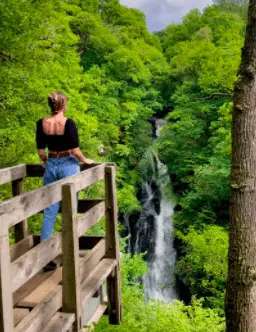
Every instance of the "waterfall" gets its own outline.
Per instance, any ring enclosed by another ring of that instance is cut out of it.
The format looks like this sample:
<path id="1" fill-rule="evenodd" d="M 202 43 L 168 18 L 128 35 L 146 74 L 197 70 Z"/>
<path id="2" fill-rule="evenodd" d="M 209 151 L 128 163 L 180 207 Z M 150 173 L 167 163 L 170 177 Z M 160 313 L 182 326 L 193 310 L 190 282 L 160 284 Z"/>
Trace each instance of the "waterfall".
<path id="1" fill-rule="evenodd" d="M 156 215 L 155 222 L 156 222 L 155 247 L 154 253 L 152 259 L 148 263 L 149 269 L 149 273 L 143 277 L 145 291 L 148 299 L 160 300 L 168 303 L 178 298 L 175 285 L 174 270 L 176 259 L 176 252 L 173 246 L 173 228 L 172 217 L 174 213 L 174 205 L 170 199 L 166 195 L 163 184 L 160 184 L 161 192 L 160 214 Z M 160 172 L 164 174 L 167 179 L 169 179 L 165 165 L 159 164 Z"/>
<path id="2" fill-rule="evenodd" d="M 125 224 L 130 236 L 128 247 L 129 252 L 134 253 L 138 253 L 147 252 L 146 258 L 150 272 L 144 276 L 143 280 L 145 292 L 148 299 L 160 300 L 168 303 L 178 298 L 178 296 L 175 285 L 174 270 L 176 258 L 176 252 L 173 246 L 173 224 L 172 219 L 174 212 L 174 205 L 167 190 L 170 186 L 170 181 L 166 166 L 161 163 L 157 157 L 154 158 L 158 161 L 153 165 L 154 169 L 152 173 L 152 179 L 146 179 L 142 185 L 141 192 L 142 213 L 129 218 L 125 217 Z M 156 135 L 159 136 L 165 121 L 156 119 L 155 121 L 156 131 Z"/>

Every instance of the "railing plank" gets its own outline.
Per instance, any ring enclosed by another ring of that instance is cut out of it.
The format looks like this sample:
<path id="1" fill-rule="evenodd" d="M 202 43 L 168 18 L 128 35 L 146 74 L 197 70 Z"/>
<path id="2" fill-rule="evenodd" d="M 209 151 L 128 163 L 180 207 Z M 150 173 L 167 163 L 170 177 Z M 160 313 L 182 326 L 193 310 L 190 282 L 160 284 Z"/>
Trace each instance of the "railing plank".
<path id="1" fill-rule="evenodd" d="M 86 212 L 92 208 L 99 203 L 103 201 L 102 199 L 82 199 L 78 201 L 78 213 L 81 214 Z M 60 204 L 60 208 L 58 212 L 59 213 L 61 214 L 62 212 L 62 207 Z M 44 211 L 43 210 L 38 213 L 44 213 Z"/>
<path id="2" fill-rule="evenodd" d="M 104 237 L 102 236 L 83 236 L 79 238 L 79 249 L 82 250 L 90 250 L 94 248 Z"/>
<path id="3" fill-rule="evenodd" d="M 36 332 L 40 331 L 44 328 L 54 315 L 61 307 L 62 303 L 61 304 L 62 294 L 62 287 L 58 285 L 56 292 L 52 292 L 47 296 L 43 302 L 39 304 L 22 320 L 20 324 L 18 324 L 14 331 L 17 332 Z"/>
<path id="4" fill-rule="evenodd" d="M 62 206 L 62 261 L 63 265 L 62 276 L 63 293 L 62 304 L 62 311 L 66 313 L 75 313 L 75 320 L 73 330 L 75 332 L 80 332 L 82 327 L 81 324 L 80 278 L 79 263 L 79 247 L 77 229 L 77 201 L 75 188 L 74 184 L 69 183 L 64 185 L 62 188 L 62 197 L 63 195 Z"/>
<path id="5" fill-rule="evenodd" d="M 60 180 L 41 188 L 21 195 L 1 203 L 0 204 L 0 225 L 6 221 L 10 222 L 9 223 L 9 227 L 13 226 L 31 216 L 43 210 L 47 207 L 59 201 L 61 201 L 62 197 L 61 192 L 61 188 L 64 184 L 71 183 L 75 184 L 75 191 L 77 192 L 103 179 L 104 179 L 104 174 L 105 164 L 101 164 L 90 169 L 73 176 Z"/>
<path id="6" fill-rule="evenodd" d="M 16 243 L 20 241 L 25 238 L 28 234 L 27 220 L 23 220 L 14 227 L 14 233 L 15 241 Z M 24 183 L 23 179 L 19 179 L 12 181 L 12 191 L 13 197 L 17 196 L 24 193 Z"/>
<path id="7" fill-rule="evenodd" d="M 78 203 L 78 213 L 84 213 L 88 211 L 92 208 L 95 207 L 95 206 L 103 201 L 102 199 L 82 199 L 84 200 L 79 200 Z"/>
<path id="8" fill-rule="evenodd" d="M 0 230 L 0 332 L 13 332 L 14 325 L 13 309 L 13 305 L 11 289 L 10 270 L 10 258 L 9 241 L 9 237 L 7 225 L 1 225 Z"/>
<path id="9" fill-rule="evenodd" d="M 8 168 L 0 169 L 0 185 L 8 183 L 16 180 L 25 178 L 26 176 L 26 165 L 22 164 L 23 165 L 19 165 L 12 167 Z"/>
<path id="10" fill-rule="evenodd" d="M 23 285 L 38 272 L 47 264 L 56 257 L 61 254 L 62 238 L 60 233 L 56 233 L 48 239 L 44 241 L 16 260 L 11 263 L 11 270 L 12 292 L 14 292 Z"/>
<path id="11" fill-rule="evenodd" d="M 29 309 L 25 308 L 15 308 L 14 311 L 14 326 L 17 326 L 29 313 Z"/>
<path id="12" fill-rule="evenodd" d="M 112 272 L 116 265 L 116 260 L 114 259 L 103 259 L 93 271 L 89 276 L 87 279 L 85 279 L 81 286 L 81 299 L 82 307 L 84 307 L 87 302 L 92 298 L 95 293 L 99 288 L 103 282 L 109 275 Z"/>
<path id="13" fill-rule="evenodd" d="M 33 235 L 30 235 L 24 239 L 20 241 L 16 244 L 10 249 L 10 258 L 11 262 L 15 261 L 17 259 L 34 247 L 34 239 Z"/>
<path id="14" fill-rule="evenodd" d="M 120 280 L 120 254 L 119 245 L 118 224 L 118 220 L 117 201 L 116 197 L 115 168 L 109 166 L 105 168 L 105 190 L 106 212 L 106 258 L 111 258 L 116 259 L 117 262 L 114 275 L 109 276 L 107 280 L 108 307 L 109 319 L 109 323 L 115 325 L 119 325 L 122 319 L 121 291 Z"/>
<path id="15" fill-rule="evenodd" d="M 88 229 L 99 221 L 105 214 L 105 203 L 106 202 L 102 201 L 92 208 L 87 212 L 78 218 L 78 237 L 82 236 Z"/>
<path id="16" fill-rule="evenodd" d="M 81 281 L 85 280 L 100 262 L 105 255 L 105 241 L 103 238 L 86 256 L 80 259 L 80 279 Z"/>
<path id="17" fill-rule="evenodd" d="M 57 312 L 51 320 L 47 325 L 41 332 L 68 332 L 72 326 L 75 320 L 75 316 L 74 314 L 70 314 Z"/>
<path id="18" fill-rule="evenodd" d="M 97 308 L 95 312 L 86 325 L 89 326 L 94 325 L 92 324 L 97 324 L 103 315 L 107 308 L 107 305 L 105 304 L 100 304 Z M 93 327 L 89 327 L 91 328 L 86 329 L 82 332 L 91 332 Z"/>
<path id="19" fill-rule="evenodd" d="M 45 169 L 42 166 L 42 164 L 28 164 L 27 163 L 26 168 L 27 177 L 42 177 Z M 89 165 L 83 164 L 85 163 L 80 163 L 80 170 L 83 171 L 88 170 L 96 166 L 102 165 L 102 163 L 96 163 Z M 116 164 L 114 163 L 105 163 L 105 165 L 113 166 Z"/>

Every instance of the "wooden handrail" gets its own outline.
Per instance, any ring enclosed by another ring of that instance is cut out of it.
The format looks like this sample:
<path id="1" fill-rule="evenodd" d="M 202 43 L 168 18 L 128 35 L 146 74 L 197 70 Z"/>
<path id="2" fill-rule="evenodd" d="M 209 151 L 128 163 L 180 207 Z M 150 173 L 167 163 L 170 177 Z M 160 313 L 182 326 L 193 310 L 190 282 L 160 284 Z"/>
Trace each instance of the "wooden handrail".
<path id="1" fill-rule="evenodd" d="M 42 166 L 42 164 L 27 164 L 26 167 L 26 171 L 27 177 L 42 177 L 44 173 L 45 169 Z M 96 163 L 89 165 L 83 164 L 85 163 L 80 163 L 80 169 L 81 171 L 88 170 L 96 166 L 102 165 L 103 163 Z M 115 163 L 107 162 L 108 163 L 104 163 L 105 165 L 110 166 L 115 166 Z"/>
<path id="2" fill-rule="evenodd" d="M 77 192 L 103 179 L 104 179 L 104 174 L 105 164 L 101 164 L 78 174 L 55 182 L 46 186 L 20 195 L 16 197 L 0 203 L 0 225 L 2 225 L 7 219 L 8 223 L 9 228 L 10 227 L 15 225 L 29 217 L 39 212 L 49 206 L 57 202 L 62 200 L 62 194 L 61 190 L 63 185 L 69 183 L 73 183 L 75 186 L 75 191 Z"/>
<path id="3" fill-rule="evenodd" d="M 24 164 L 20 165 L 8 168 L 0 169 L 0 185 L 2 185 L 16 180 L 25 178 L 27 175 L 26 170 L 26 166 L 27 165 Z"/>
<path id="4" fill-rule="evenodd" d="M 105 203 L 106 202 L 102 201 L 92 208 L 87 212 L 78 218 L 77 224 L 78 226 L 78 237 L 81 237 L 86 231 L 100 220 L 105 214 Z"/>
<path id="5" fill-rule="evenodd" d="M 26 281 L 33 277 L 37 273 L 47 264 L 61 254 L 62 242 L 62 233 L 55 233 L 55 234 L 32 249 L 25 254 L 18 258 L 18 259 L 11 263 L 11 272 L 12 288 L 12 292 L 16 291 L 19 288 L 26 283 Z M 22 269 L 20 268 L 22 265 Z"/>
<path id="6" fill-rule="evenodd" d="M 17 196 L 0 204 L 0 327 L 0 332 L 37 332 L 50 329 L 56 325 L 60 314 L 56 314 L 60 308 L 67 320 L 66 326 L 72 324 L 72 331 L 82 332 L 82 326 L 89 321 L 84 316 L 85 305 L 93 296 L 98 298 L 101 316 L 106 308 L 106 301 L 108 301 L 108 311 L 110 324 L 119 324 L 122 316 L 120 289 L 119 251 L 115 175 L 115 167 L 111 164 L 94 165 L 78 174 L 61 180 L 27 193 L 21 193 L 18 182 L 23 180 L 21 171 L 25 166 L 15 167 L 15 171 L 2 171 L 2 177 L 5 173 L 5 182 L 9 177 L 13 184 L 13 193 Z M 25 237 L 10 250 L 9 243 L 9 227 L 17 225 L 26 219 L 58 201 L 62 201 L 62 233 L 57 233 L 41 243 L 39 236 L 27 235 L 24 227 L 23 232 Z M 35 284 L 41 274 L 41 268 L 57 257 L 61 257 L 62 265 L 51 276 L 56 283 L 51 286 L 54 291 L 44 298 L 44 289 L 48 289 L 48 279 L 42 279 L 39 286 L 29 294 L 29 283 Z M 100 199 L 83 200 L 77 205 L 77 192 L 105 178 L 105 199 Z M 106 236 L 83 236 L 84 232 L 97 223 L 106 214 Z M 13 305 L 17 305 L 21 307 L 27 306 L 35 308 L 14 328 Z M 37 176 L 41 171 L 39 166 L 25 165 L 26 175 Z M 104 301 L 102 290 L 106 279 L 108 298 Z M 40 293 L 40 297 L 31 305 L 31 299 L 38 296 Z M 78 211 L 84 215 L 78 216 Z"/>

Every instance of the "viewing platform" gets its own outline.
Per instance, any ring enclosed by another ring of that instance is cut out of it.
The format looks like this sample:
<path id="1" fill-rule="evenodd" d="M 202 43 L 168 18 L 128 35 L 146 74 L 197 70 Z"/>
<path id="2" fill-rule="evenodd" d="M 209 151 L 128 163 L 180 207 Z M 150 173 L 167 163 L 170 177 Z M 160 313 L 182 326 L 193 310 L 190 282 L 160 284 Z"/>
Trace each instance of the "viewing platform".
<path id="1" fill-rule="evenodd" d="M 58 181 L 29 192 L 24 193 L 24 179 L 32 177 L 42 177 L 45 169 L 40 165 L 20 165 L 0 170 L 0 185 L 12 182 L 12 198 L 0 203 L 0 332 L 86 332 L 92 331 L 91 325 L 96 322 L 106 313 L 109 317 L 109 324 L 120 325 L 122 315 L 120 281 L 120 258 L 118 232 L 115 172 L 115 165 L 102 163 L 89 166 L 81 166 L 81 173 Z M 40 235 L 28 234 L 27 218 L 42 212 L 47 207 L 61 200 L 62 232 L 55 233 L 48 239 L 40 243 Z M 77 206 L 77 193 L 101 180 L 105 181 L 105 196 L 98 199 L 87 199 L 79 200 Z M 106 231 L 105 236 L 85 236 L 84 234 L 104 216 L 106 217 Z M 54 259 L 58 262 L 57 270 L 44 272 L 43 268 Z M 12 226 L 14 230 L 15 245 L 10 248 L 9 239 L 9 230 Z"/>

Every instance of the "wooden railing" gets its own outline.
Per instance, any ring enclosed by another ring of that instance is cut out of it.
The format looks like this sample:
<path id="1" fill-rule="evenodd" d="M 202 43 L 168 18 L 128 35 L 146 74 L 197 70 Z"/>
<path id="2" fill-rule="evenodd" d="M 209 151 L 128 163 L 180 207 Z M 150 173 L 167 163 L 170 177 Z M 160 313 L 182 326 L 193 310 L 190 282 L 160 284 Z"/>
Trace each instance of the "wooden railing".
<path id="1" fill-rule="evenodd" d="M 104 312 L 107 304 L 110 324 L 119 324 L 121 320 L 121 306 L 119 256 L 119 247 L 117 223 L 117 212 L 115 174 L 115 168 L 113 164 L 98 164 L 88 169 L 84 170 L 79 174 L 58 181 L 30 192 L 24 193 L 23 180 L 27 177 L 35 177 L 42 176 L 44 169 L 39 165 L 21 165 L 14 167 L 0 170 L 0 184 L 12 182 L 13 198 L 0 203 L 0 332 L 47 331 L 82 331 L 82 326 L 86 323 L 84 318 L 86 305 L 95 294 L 100 294 L 100 304 L 97 309 L 94 316 L 99 318 Z M 41 243 L 38 236 L 28 235 L 26 219 L 40 212 L 49 206 L 62 200 L 61 208 L 62 218 L 62 232 L 55 234 Z M 56 277 L 63 285 L 56 285 L 55 289 L 33 306 L 26 308 L 26 302 L 24 298 L 33 291 L 40 274 L 43 279 L 41 269 L 51 261 L 62 256 L 62 266 L 56 273 Z M 80 200 L 77 208 L 77 193 L 105 178 L 105 198 L 94 200 Z M 106 232 L 105 237 L 83 236 L 86 231 L 100 220 L 106 214 Z M 10 249 L 9 244 L 9 228 L 14 226 L 16 245 Z M 14 319 L 16 308 L 28 309 L 23 319 Z M 103 297 L 103 283 L 107 279 L 107 300 Z M 78 216 L 77 212 L 83 215 Z"/>

